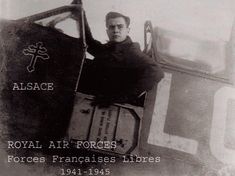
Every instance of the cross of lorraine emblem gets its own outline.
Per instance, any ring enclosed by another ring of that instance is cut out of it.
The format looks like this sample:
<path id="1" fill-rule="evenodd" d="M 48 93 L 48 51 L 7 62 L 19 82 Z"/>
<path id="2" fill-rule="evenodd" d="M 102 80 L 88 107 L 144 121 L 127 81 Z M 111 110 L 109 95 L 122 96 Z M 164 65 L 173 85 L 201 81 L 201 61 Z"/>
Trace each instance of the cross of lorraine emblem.
<path id="1" fill-rule="evenodd" d="M 28 72 L 33 72 L 35 69 L 35 65 L 37 61 L 38 58 L 45 60 L 49 59 L 50 58 L 48 54 L 47 55 L 47 50 L 44 46 L 43 48 L 43 43 L 41 42 L 37 42 L 36 45 L 29 45 L 27 49 L 23 49 L 23 53 L 24 55 L 28 55 L 32 56 L 31 59 L 30 63 L 27 67 Z"/>

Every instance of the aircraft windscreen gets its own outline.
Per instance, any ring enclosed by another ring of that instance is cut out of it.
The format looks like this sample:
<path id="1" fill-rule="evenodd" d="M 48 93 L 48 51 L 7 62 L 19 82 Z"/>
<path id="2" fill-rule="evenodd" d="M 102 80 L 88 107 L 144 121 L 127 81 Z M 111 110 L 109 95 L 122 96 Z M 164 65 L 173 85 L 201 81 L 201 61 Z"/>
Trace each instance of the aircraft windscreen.
<path id="1" fill-rule="evenodd" d="M 157 49 L 160 55 L 163 55 L 162 60 L 167 63 L 181 68 L 185 68 L 191 70 L 208 74 L 214 75 L 225 78 L 228 77 L 229 73 L 232 68 L 229 68 L 229 62 L 227 61 L 231 54 L 230 42 L 224 41 L 219 41 L 221 40 L 216 41 L 205 39 L 204 40 L 190 35 L 174 31 L 172 31 L 157 27 L 155 27 L 154 32 L 156 36 L 156 43 Z"/>
<path id="2" fill-rule="evenodd" d="M 158 51 L 164 54 L 175 57 L 182 60 L 182 62 L 190 61 L 193 62 L 198 63 L 200 66 L 197 68 L 202 71 L 212 73 L 216 73 L 221 71 L 225 69 L 226 46 L 225 42 L 218 42 L 206 40 L 203 40 L 195 38 L 195 37 L 172 31 L 166 30 L 159 28 L 155 28 L 155 32 L 157 32 L 158 39 L 157 40 L 157 45 Z"/>

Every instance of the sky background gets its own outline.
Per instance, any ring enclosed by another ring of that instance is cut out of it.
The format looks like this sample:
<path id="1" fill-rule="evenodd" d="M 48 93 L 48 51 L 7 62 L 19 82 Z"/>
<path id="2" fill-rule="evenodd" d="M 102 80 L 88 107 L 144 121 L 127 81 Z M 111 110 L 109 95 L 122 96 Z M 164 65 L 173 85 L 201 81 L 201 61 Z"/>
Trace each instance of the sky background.
<path id="1" fill-rule="evenodd" d="M 105 29 L 105 14 L 110 11 L 119 11 L 131 17 L 131 31 L 130 35 L 134 41 L 139 41 L 143 47 L 144 32 L 143 34 L 144 22 L 147 20 L 151 20 L 154 26 L 158 26 L 168 30 L 183 33 L 190 36 L 194 36 L 195 38 L 216 41 L 228 41 L 230 37 L 235 12 L 235 0 L 83 0 L 84 7 L 93 34 L 95 38 L 103 42 L 107 40 Z M 0 0 L 0 18 L 15 19 L 41 12 L 57 7 L 70 4 L 72 0 Z M 68 30 L 73 33 L 77 29 L 73 29 L 68 25 Z"/>

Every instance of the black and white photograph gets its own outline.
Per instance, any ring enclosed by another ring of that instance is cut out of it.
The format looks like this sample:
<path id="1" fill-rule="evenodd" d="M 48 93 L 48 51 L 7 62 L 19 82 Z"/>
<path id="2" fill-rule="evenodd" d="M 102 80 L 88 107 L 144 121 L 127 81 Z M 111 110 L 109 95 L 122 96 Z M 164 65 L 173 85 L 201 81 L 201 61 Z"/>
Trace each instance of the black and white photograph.
<path id="1" fill-rule="evenodd" d="M 235 0 L 86 0 L 0 0 L 0 176 L 235 176 Z"/>

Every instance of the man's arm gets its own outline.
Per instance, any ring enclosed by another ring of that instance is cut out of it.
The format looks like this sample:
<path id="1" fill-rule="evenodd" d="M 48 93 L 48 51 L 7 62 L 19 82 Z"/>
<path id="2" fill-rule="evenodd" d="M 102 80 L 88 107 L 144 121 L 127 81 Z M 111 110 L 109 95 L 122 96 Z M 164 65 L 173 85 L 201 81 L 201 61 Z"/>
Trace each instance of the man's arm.
<path id="1" fill-rule="evenodd" d="M 91 32 L 89 25 L 87 21 L 86 15 L 84 15 L 85 23 L 85 30 L 86 40 L 88 47 L 88 49 L 87 49 L 90 54 L 96 57 L 100 55 L 104 50 L 104 45 L 100 42 L 94 39 Z"/>
<path id="2" fill-rule="evenodd" d="M 140 49 L 140 47 L 138 43 L 135 43 L 130 47 L 129 58 L 131 58 L 131 65 L 133 65 L 138 70 L 140 70 L 141 74 L 139 74 L 140 76 L 138 79 L 136 86 L 135 84 L 135 90 L 132 92 L 136 94 L 141 94 L 142 92 L 151 90 L 164 76 L 164 74 L 161 68 L 160 67 L 154 59 L 143 53 Z"/>

